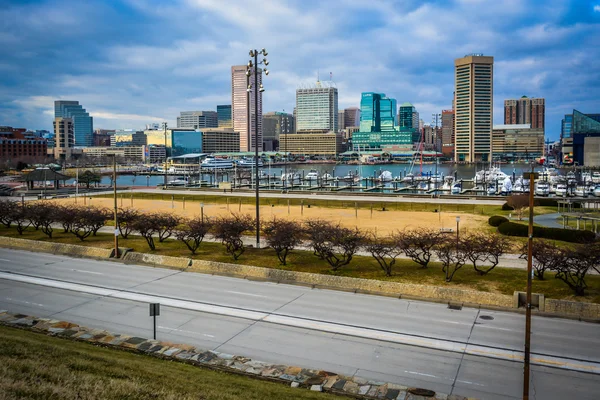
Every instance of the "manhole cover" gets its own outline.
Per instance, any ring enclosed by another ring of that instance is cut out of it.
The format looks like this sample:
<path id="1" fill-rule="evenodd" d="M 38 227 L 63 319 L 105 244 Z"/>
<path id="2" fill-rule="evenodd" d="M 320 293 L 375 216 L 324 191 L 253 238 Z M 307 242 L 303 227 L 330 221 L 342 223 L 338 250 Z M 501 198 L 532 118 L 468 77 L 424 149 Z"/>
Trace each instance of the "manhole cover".
<path id="1" fill-rule="evenodd" d="M 494 317 L 487 315 L 482 315 L 478 318 L 485 320 L 494 320 Z"/>
<path id="2" fill-rule="evenodd" d="M 412 394 L 425 397 L 432 397 L 436 395 L 436 392 L 431 390 L 419 388 L 412 388 L 407 391 L 411 394 Z"/>

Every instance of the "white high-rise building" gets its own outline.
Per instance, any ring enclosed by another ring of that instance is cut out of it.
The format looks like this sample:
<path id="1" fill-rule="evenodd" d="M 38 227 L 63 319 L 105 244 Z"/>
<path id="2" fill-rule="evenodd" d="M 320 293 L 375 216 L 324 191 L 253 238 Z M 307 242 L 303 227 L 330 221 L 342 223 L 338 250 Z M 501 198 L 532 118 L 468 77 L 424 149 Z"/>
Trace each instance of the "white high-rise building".
<path id="1" fill-rule="evenodd" d="M 296 133 L 311 132 L 337 132 L 338 128 L 338 93 L 337 89 L 332 82 L 323 82 L 317 81 L 316 85 L 306 88 L 299 88 L 296 92 Z"/>
<path id="2" fill-rule="evenodd" d="M 195 129 L 206 128 L 214 128 L 218 127 L 218 117 L 216 111 L 182 111 L 177 119 L 177 128 L 191 128 Z"/>
<path id="3" fill-rule="evenodd" d="M 258 150 L 262 151 L 263 146 L 262 129 L 262 93 L 258 91 L 258 104 L 256 108 L 254 102 L 255 95 L 253 87 L 251 93 L 247 91 L 249 82 L 254 86 L 254 73 L 248 78 L 246 75 L 246 65 L 231 66 L 232 98 L 231 114 L 234 131 L 239 133 L 240 139 L 240 151 L 255 151 L 256 136 L 258 139 Z M 259 67 L 258 82 L 259 87 L 262 82 L 262 71 Z M 258 113 L 258 126 L 255 126 L 255 113 Z M 250 124 L 247 123 L 250 119 Z"/>

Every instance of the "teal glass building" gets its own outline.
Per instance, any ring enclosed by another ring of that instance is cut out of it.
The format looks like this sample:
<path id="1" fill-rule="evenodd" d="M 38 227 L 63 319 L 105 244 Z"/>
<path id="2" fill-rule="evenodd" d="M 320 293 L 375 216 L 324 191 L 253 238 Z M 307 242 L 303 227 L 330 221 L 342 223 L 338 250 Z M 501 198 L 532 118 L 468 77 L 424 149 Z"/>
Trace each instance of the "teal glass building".
<path id="1" fill-rule="evenodd" d="M 55 102 L 55 118 L 61 117 L 64 118 L 71 118 L 73 121 L 75 142 L 75 146 L 88 147 L 93 145 L 93 119 L 86 110 L 80 105 L 78 101 L 73 101 L 59 100 Z"/>
<path id="2" fill-rule="evenodd" d="M 399 146 L 404 147 L 412 145 L 412 132 L 407 129 L 398 129 L 395 123 L 395 118 L 397 111 L 397 105 L 396 100 L 388 97 L 384 93 L 364 92 L 361 97 L 361 115 L 359 131 L 354 133 L 352 137 L 352 144 L 354 149 L 368 150 L 380 150 L 387 147 Z"/>
<path id="3" fill-rule="evenodd" d="M 233 127 L 232 122 L 232 107 L 229 103 L 229 105 L 217 105 L 218 127 L 221 128 L 229 128 Z"/>

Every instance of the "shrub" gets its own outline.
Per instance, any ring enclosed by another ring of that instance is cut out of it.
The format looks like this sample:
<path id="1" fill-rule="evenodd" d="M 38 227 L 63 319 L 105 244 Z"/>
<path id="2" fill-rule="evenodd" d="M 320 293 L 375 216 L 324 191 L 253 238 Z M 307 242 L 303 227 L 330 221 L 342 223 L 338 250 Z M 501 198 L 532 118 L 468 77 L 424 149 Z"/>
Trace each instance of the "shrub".
<path id="1" fill-rule="evenodd" d="M 136 220 L 140 217 L 140 213 L 136 209 L 130 208 L 123 209 L 119 209 L 117 213 L 118 224 L 118 228 L 121 236 L 126 240 L 133 229 L 133 225 Z"/>
<path id="2" fill-rule="evenodd" d="M 373 256 L 387 276 L 391 276 L 393 266 L 395 265 L 396 259 L 403 251 L 398 246 L 398 242 L 390 238 L 380 238 L 373 234 L 366 239 L 366 243 L 364 246 L 365 250 L 369 252 Z"/>
<path id="3" fill-rule="evenodd" d="M 514 207 L 510 206 L 508 203 L 504 203 L 502 206 L 502 210 L 505 211 L 510 211 L 514 210 Z"/>
<path id="4" fill-rule="evenodd" d="M 230 215 L 232 216 L 217 217 L 214 222 L 214 234 L 215 238 L 220 240 L 226 247 L 226 251 L 233 256 L 234 260 L 237 260 L 245 250 L 245 247 L 242 238 L 243 234 L 253 230 L 255 225 L 254 219 L 248 215 Z"/>
<path id="5" fill-rule="evenodd" d="M 576 230 L 557 228 L 550 228 L 535 226 L 534 225 L 533 232 L 534 237 L 547 239 L 558 240 L 575 243 L 592 243 L 596 241 L 596 236 L 594 232 L 586 230 Z M 503 234 L 508 236 L 527 237 L 528 235 L 528 226 L 526 225 L 513 222 L 505 222 L 498 226 L 498 231 Z"/>
<path id="6" fill-rule="evenodd" d="M 179 230 L 174 233 L 178 241 L 182 241 L 188 248 L 192 254 L 196 254 L 196 252 L 204 238 L 212 228 L 212 223 L 210 219 L 205 217 L 201 218 L 196 217 L 196 218 L 186 221 L 182 225 Z"/>
<path id="7" fill-rule="evenodd" d="M 488 224 L 494 227 L 497 227 L 501 225 L 502 223 L 510 221 L 505 217 L 503 216 L 493 216 L 488 219 Z"/>
<path id="8" fill-rule="evenodd" d="M 406 230 L 399 232 L 394 235 L 394 239 L 397 243 L 399 247 L 405 254 L 408 257 L 425 268 L 427 267 L 433 254 L 433 248 L 442 241 L 443 238 L 441 233 L 432 229 L 422 228 L 411 230 Z"/>
<path id="9" fill-rule="evenodd" d="M 0 200 L 0 223 L 4 224 L 6 228 L 10 228 L 11 224 L 13 221 L 12 217 L 14 212 L 16 208 L 20 207 L 18 203 L 14 201 L 6 199 L 2 199 L 4 200 Z"/>
<path id="10" fill-rule="evenodd" d="M 264 232 L 267 244 L 274 249 L 281 264 L 285 266 L 288 253 L 291 251 L 301 243 L 303 231 L 302 226 L 297 221 L 278 219 L 274 219 L 271 221 L 266 222 L 263 226 L 263 232 Z"/>

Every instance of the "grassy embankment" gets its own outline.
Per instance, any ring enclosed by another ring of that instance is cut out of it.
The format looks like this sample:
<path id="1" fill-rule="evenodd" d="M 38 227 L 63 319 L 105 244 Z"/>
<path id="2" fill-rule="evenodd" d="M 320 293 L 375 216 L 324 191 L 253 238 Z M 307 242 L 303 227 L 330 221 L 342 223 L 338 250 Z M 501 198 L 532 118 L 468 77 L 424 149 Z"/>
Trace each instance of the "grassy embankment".
<path id="1" fill-rule="evenodd" d="M 342 268 L 336 275 L 342 276 L 420 284 L 445 286 L 511 295 L 516 291 L 524 291 L 526 284 L 526 270 L 503 268 L 498 267 L 485 276 L 478 275 L 469 264 L 457 272 L 452 282 L 446 284 L 440 263 L 431 263 L 429 268 L 424 269 L 410 260 L 398 259 L 391 277 L 386 277 L 373 257 L 356 256 L 349 265 Z M 183 243 L 173 240 L 168 240 L 162 243 L 156 242 L 157 248 L 154 252 L 150 251 L 144 239 L 140 237 L 130 236 L 130 239 L 120 239 L 120 246 L 131 248 L 136 251 L 171 256 L 182 256 L 220 262 L 233 263 L 322 274 L 333 274 L 327 262 L 319 259 L 308 251 L 293 251 L 288 257 L 288 266 L 280 265 L 275 254 L 274 250 L 249 248 L 236 262 L 219 243 L 204 242 L 193 257 Z M 587 277 L 588 287 L 585 297 L 574 297 L 570 289 L 562 282 L 553 278 L 552 273 L 547 273 L 548 278 L 543 281 L 533 280 L 533 289 L 534 293 L 544 293 L 548 298 L 563 299 L 600 303 L 600 276 L 592 275 Z M 113 235 L 100 233 L 96 236 L 91 236 L 82 242 L 70 233 L 62 233 L 62 229 L 56 229 L 52 241 L 73 244 L 105 248 L 112 248 L 114 244 Z M 29 228 L 21 237 L 14 228 L 9 229 L 1 227 L 0 235 L 36 240 L 50 240 L 40 231 Z"/>
<path id="2" fill-rule="evenodd" d="M 216 400 L 251 399 L 333 399 L 333 395 L 292 388 L 276 383 L 160 359 L 145 355 L 95 346 L 91 344 L 57 338 L 0 325 L 0 398 L 5 399 L 147 399 L 193 399 Z"/>

